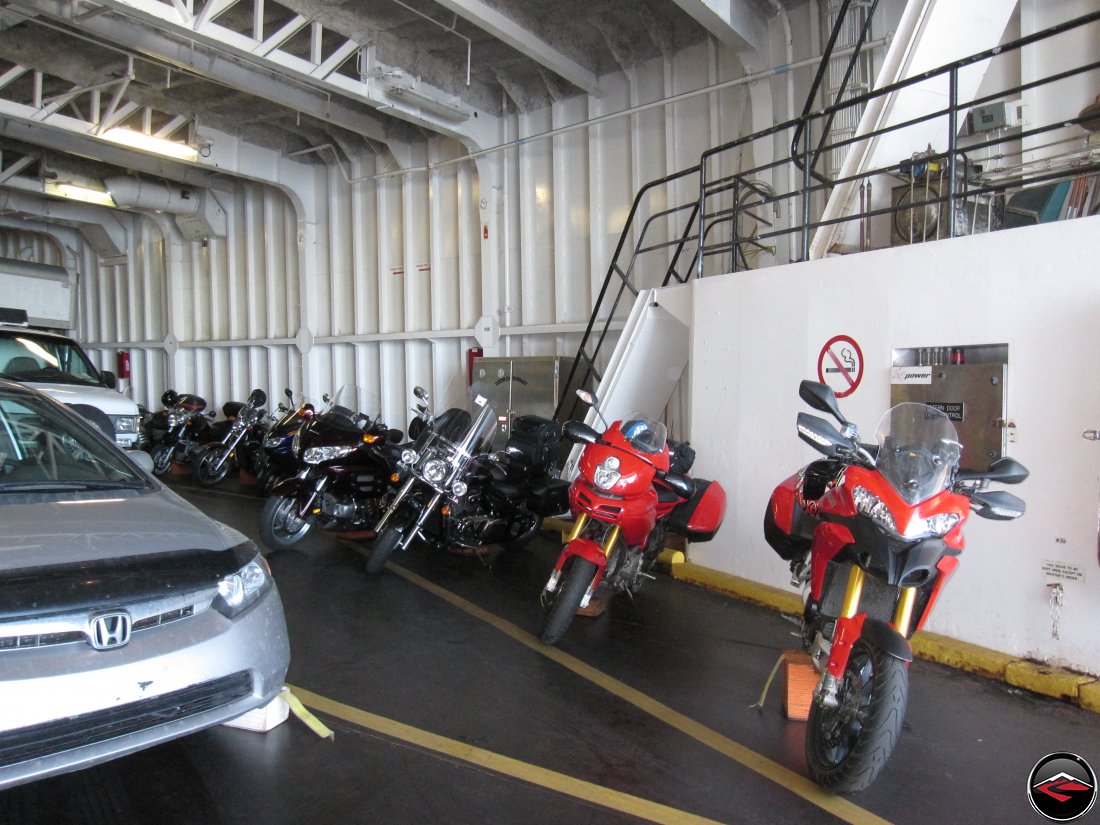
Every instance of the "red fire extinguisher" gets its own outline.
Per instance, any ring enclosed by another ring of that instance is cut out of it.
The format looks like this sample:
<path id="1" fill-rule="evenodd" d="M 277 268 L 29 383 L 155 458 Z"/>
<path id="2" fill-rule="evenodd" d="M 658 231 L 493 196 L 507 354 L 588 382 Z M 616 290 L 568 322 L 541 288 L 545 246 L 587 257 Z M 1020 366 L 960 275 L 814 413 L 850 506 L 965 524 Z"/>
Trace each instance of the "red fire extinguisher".
<path id="1" fill-rule="evenodd" d="M 468 385 L 472 385 L 475 359 L 483 356 L 483 347 L 472 347 L 467 350 Z"/>
<path id="2" fill-rule="evenodd" d="M 117 377 L 120 379 L 131 379 L 131 355 L 129 351 L 125 350 L 118 350 L 116 354 Z"/>

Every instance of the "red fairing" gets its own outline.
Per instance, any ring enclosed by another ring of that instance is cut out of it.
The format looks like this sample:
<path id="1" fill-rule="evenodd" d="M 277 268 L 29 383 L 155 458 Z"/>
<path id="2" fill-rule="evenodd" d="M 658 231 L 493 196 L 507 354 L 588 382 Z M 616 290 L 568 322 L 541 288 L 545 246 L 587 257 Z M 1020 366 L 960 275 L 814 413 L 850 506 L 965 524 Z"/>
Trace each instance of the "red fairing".
<path id="1" fill-rule="evenodd" d="M 921 631 L 945 585 L 957 568 L 959 563 L 958 556 L 943 556 L 936 565 L 939 572 L 939 575 L 933 585 L 928 601 L 922 614 L 919 618 L 914 632 Z"/>
<path id="2" fill-rule="evenodd" d="M 555 567 L 555 572 L 559 572 L 569 558 L 576 556 L 586 559 L 597 566 L 597 570 L 592 587 L 597 586 L 602 579 L 606 569 L 607 559 L 600 545 L 590 539 L 581 537 L 570 542 L 563 548 Z"/>
<path id="3" fill-rule="evenodd" d="M 825 574 L 828 562 L 834 558 L 839 551 L 855 541 L 854 535 L 847 526 L 835 523 L 823 522 L 816 526 L 813 543 L 813 552 L 811 560 L 811 594 L 813 599 L 820 600 L 822 595 Z"/>
<path id="4" fill-rule="evenodd" d="M 775 488 L 769 501 L 769 506 L 773 523 L 789 536 L 793 529 L 794 507 L 798 495 L 799 475 L 795 473 Z"/>
<path id="5" fill-rule="evenodd" d="M 581 475 L 574 480 L 569 491 L 570 507 L 573 514 L 586 513 L 598 520 L 621 526 L 624 540 L 630 545 L 642 544 L 656 523 L 657 515 L 657 494 L 651 485 L 640 493 L 629 498 L 609 497 Z"/>

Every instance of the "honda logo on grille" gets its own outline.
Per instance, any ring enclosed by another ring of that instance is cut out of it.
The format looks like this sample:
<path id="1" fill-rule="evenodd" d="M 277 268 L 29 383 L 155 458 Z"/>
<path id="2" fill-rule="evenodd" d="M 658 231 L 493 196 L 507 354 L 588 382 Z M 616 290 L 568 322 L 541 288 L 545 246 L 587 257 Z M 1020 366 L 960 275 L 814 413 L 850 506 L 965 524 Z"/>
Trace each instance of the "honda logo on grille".
<path id="1" fill-rule="evenodd" d="M 130 616 L 124 612 L 116 612 L 97 616 L 92 621 L 92 628 L 91 643 L 94 648 L 100 650 L 110 649 L 124 646 L 130 639 L 132 624 Z"/>

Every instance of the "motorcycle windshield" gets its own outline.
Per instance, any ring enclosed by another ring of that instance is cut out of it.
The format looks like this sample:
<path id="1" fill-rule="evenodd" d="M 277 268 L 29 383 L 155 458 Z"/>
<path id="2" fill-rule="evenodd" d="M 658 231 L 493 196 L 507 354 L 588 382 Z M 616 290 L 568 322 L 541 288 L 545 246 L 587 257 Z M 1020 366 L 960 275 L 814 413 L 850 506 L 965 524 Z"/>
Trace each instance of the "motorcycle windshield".
<path id="1" fill-rule="evenodd" d="M 880 474 L 911 505 L 925 500 L 944 490 L 950 483 L 961 457 L 961 447 L 956 429 L 946 414 L 940 410 L 921 403 L 906 402 L 895 406 L 883 416 L 876 433 L 879 446 L 876 465 Z"/>
<path id="2" fill-rule="evenodd" d="M 465 408 L 466 415 L 455 415 L 456 409 L 449 410 L 440 418 L 439 434 L 454 445 L 460 453 L 471 456 L 489 451 L 497 421 L 490 394 L 486 385 L 479 382 L 469 388 Z M 448 421 L 444 421 L 449 415 L 453 417 Z"/>
<path id="3" fill-rule="evenodd" d="M 620 426 L 620 431 L 629 444 L 638 451 L 651 455 L 660 453 L 664 449 L 667 439 L 667 429 L 663 423 L 648 417 L 643 413 L 635 412 L 624 418 Z"/>

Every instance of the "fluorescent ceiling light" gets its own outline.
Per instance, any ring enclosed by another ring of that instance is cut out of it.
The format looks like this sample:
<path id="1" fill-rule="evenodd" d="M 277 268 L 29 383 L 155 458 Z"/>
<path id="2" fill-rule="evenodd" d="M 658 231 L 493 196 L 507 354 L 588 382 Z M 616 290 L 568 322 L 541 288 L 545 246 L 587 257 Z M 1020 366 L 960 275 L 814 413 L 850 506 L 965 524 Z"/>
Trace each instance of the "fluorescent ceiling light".
<path id="1" fill-rule="evenodd" d="M 160 155 L 183 160 L 197 160 L 198 150 L 186 144 L 160 138 L 123 127 L 115 127 L 108 130 L 101 135 L 104 139 L 130 147 Z"/>
<path id="2" fill-rule="evenodd" d="M 412 87 L 395 85 L 387 88 L 386 92 L 390 97 L 399 99 L 411 105 L 449 120 L 464 121 L 472 115 L 472 111 L 462 104 L 457 102 L 453 103 Z"/>
<path id="3" fill-rule="evenodd" d="M 48 194 L 72 200 L 111 207 L 115 207 L 116 205 L 110 193 L 102 189 L 97 189 L 69 182 L 59 183 L 47 181 L 44 191 Z"/>

